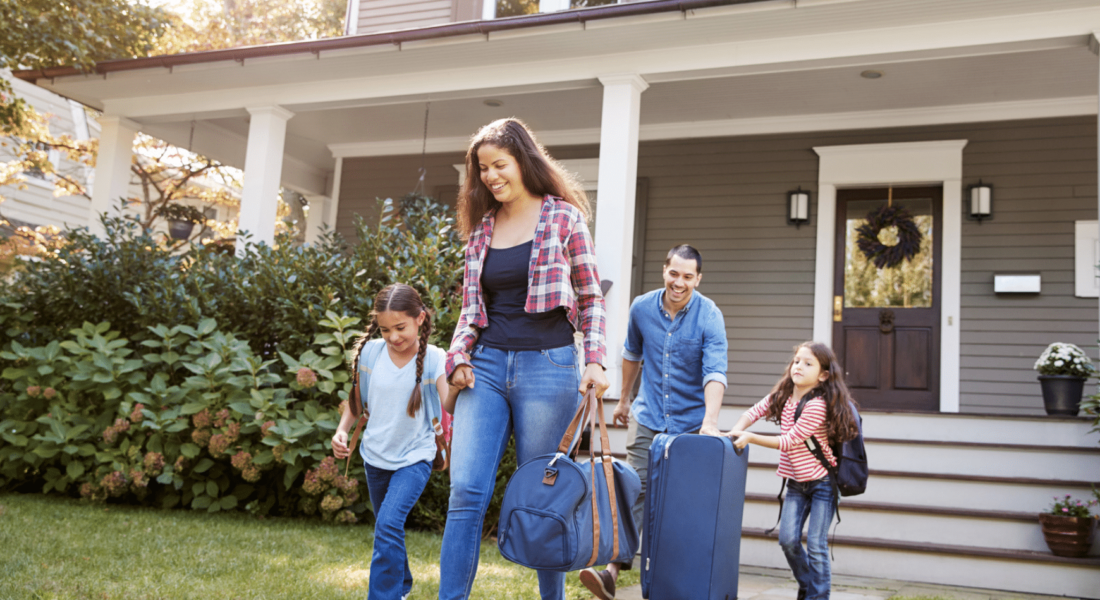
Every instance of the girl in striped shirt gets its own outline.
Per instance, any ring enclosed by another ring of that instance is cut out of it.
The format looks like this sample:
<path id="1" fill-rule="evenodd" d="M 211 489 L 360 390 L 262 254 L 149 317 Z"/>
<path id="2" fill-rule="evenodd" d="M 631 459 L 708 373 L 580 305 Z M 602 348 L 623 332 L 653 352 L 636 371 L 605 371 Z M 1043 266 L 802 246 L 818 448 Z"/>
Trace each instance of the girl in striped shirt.
<path id="1" fill-rule="evenodd" d="M 829 443 L 840 443 L 858 435 L 858 426 L 850 408 L 851 397 L 843 378 L 843 372 L 833 352 L 827 345 L 817 342 L 806 342 L 798 346 L 783 376 L 767 396 L 743 414 L 728 435 L 739 449 L 750 443 L 781 451 L 777 475 L 788 481 L 785 500 L 782 505 L 779 528 L 779 543 L 799 585 L 798 600 L 826 600 L 830 597 L 831 575 L 827 536 L 836 508 L 837 500 L 828 470 L 808 449 L 807 444 L 815 444 L 820 447 L 831 469 L 837 465 Z M 744 431 L 762 417 L 780 425 L 781 436 L 763 435 Z M 801 543 L 802 531 L 808 520 L 805 550 Z M 794 413 L 805 397 L 805 403 L 796 422 Z"/>

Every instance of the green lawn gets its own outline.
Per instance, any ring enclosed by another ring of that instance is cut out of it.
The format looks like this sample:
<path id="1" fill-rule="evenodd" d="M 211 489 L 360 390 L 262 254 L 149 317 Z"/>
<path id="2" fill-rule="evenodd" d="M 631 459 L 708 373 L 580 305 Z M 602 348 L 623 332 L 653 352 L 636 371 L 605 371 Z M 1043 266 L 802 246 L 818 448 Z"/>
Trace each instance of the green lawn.
<path id="1" fill-rule="evenodd" d="M 238 513 L 211 514 L 180 510 L 168 511 L 116 505 L 99 505 L 68 499 L 35 495 L 0 494 L 0 598 L 67 599 L 265 599 L 278 598 L 335 600 L 366 597 L 372 535 L 370 526 L 332 526 L 316 520 L 261 519 Z M 535 573 L 502 559 L 493 542 L 484 542 L 472 598 L 493 599 L 539 598 Z M 412 597 L 420 600 L 437 597 L 441 535 L 410 531 L 407 543 L 415 582 Z M 589 598 L 573 573 L 568 576 L 568 599 Z M 625 572 L 619 586 L 637 583 L 637 571 Z"/>

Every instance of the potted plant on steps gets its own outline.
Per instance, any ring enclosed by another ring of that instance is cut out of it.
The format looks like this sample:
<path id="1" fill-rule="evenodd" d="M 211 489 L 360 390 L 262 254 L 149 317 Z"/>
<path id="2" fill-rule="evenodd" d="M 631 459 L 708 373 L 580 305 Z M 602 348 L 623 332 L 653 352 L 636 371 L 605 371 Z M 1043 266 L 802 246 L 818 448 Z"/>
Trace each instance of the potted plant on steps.
<path id="1" fill-rule="evenodd" d="M 1039 514 L 1039 518 L 1045 540 L 1052 553 L 1057 556 L 1070 557 L 1083 557 L 1087 555 L 1092 545 L 1096 518 L 1090 515 L 1089 508 L 1097 503 L 1096 499 L 1087 502 L 1073 499 L 1068 493 L 1064 498 L 1054 497 L 1055 502 L 1048 511 Z"/>
<path id="2" fill-rule="evenodd" d="M 195 224 L 205 222 L 205 217 L 199 209 L 193 206 L 173 202 L 169 202 L 157 209 L 157 215 L 168 221 L 170 237 L 177 240 L 187 240 L 191 235 Z"/>
<path id="3" fill-rule="evenodd" d="M 1042 391 L 1046 413 L 1050 415 L 1066 415 L 1073 416 L 1078 414 L 1083 392 L 1085 380 L 1096 372 L 1091 360 L 1077 345 L 1066 343 L 1056 342 L 1049 345 L 1040 356 L 1034 366 L 1039 373 L 1038 377 Z"/>

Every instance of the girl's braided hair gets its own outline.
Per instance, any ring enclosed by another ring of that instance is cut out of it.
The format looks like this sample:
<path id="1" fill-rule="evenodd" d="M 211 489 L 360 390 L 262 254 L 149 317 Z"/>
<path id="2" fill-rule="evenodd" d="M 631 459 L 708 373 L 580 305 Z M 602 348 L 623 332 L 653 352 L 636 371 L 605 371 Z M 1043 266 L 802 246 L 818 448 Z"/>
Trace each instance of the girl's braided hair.
<path id="1" fill-rule="evenodd" d="M 390 285 L 381 290 L 375 298 L 373 308 L 370 314 L 371 321 L 367 329 L 356 341 L 354 347 L 354 359 L 350 366 L 354 382 L 358 380 L 358 366 L 363 347 L 378 331 L 377 315 L 382 312 L 389 311 L 399 312 L 416 319 L 422 314 L 427 315 L 419 333 L 419 347 L 416 360 L 416 384 L 408 401 L 407 410 L 408 416 L 413 417 L 420 408 L 422 400 L 421 384 L 428 341 L 432 331 L 432 315 L 423 302 L 418 292 L 411 286 L 399 283 Z M 350 401 L 361 401 L 357 398 Z"/>
<path id="2" fill-rule="evenodd" d="M 792 364 L 799 349 L 808 348 L 819 363 L 823 373 L 827 373 L 828 377 L 816 387 L 806 393 L 805 397 L 812 398 L 822 397 L 826 405 L 826 429 L 830 443 L 840 443 L 855 438 L 860 432 L 849 403 L 856 404 L 844 380 L 844 373 L 833 351 L 828 345 L 819 342 L 809 341 L 796 346 L 783 376 L 769 394 L 770 402 L 764 418 L 779 425 L 786 401 L 793 395 L 794 383 L 790 374 Z"/>

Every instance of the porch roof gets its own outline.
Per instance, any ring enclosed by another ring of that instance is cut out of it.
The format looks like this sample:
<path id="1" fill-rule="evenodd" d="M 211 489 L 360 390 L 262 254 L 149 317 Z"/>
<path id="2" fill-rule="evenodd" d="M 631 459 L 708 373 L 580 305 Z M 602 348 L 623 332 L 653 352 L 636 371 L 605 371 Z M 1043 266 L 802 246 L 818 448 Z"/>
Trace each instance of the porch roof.
<path id="1" fill-rule="evenodd" d="M 287 123 L 284 180 L 301 191 L 323 194 L 338 157 L 461 151 L 477 127 L 496 118 L 515 115 L 529 122 L 546 145 L 598 144 L 600 137 L 602 76 L 636 74 L 650 85 L 642 97 L 640 139 L 650 140 L 1096 114 L 1097 60 L 1087 49 L 1093 30 L 1100 30 L 1100 5 L 1094 0 L 659 0 L 600 8 L 336 39 L 107 63 L 100 74 L 20 73 L 47 89 L 137 123 L 147 133 L 243 167 L 250 107 L 278 105 L 295 114 Z M 426 145 L 423 135 L 426 102 L 432 103 Z M 867 70 L 882 72 L 879 80 L 860 77 Z M 501 100 L 504 106 L 486 106 L 485 99 Z"/>

